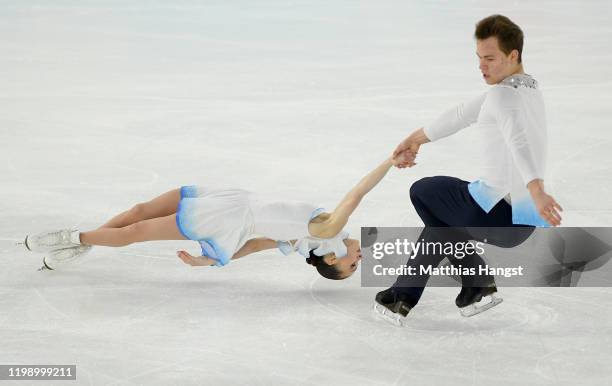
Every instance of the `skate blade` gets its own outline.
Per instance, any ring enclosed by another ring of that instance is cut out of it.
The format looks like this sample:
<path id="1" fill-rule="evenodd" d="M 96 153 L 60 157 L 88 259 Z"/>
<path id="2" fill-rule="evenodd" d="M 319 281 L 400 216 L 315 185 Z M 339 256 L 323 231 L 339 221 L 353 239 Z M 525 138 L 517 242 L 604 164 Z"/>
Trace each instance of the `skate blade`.
<path id="1" fill-rule="evenodd" d="M 502 298 L 491 295 L 487 295 L 482 298 L 481 301 L 459 309 L 462 316 L 466 317 L 470 317 L 479 314 L 492 308 L 498 305 L 503 302 Z"/>
<path id="2" fill-rule="evenodd" d="M 47 271 L 53 271 L 55 270 L 48 265 L 47 266 L 46 258 L 43 258 L 43 265 L 37 270 L 38 272 Z"/>
<path id="3" fill-rule="evenodd" d="M 374 302 L 373 307 L 373 312 L 377 317 L 398 327 L 406 327 L 408 324 L 408 318 L 401 315 L 393 312 L 392 311 L 376 302 Z"/>

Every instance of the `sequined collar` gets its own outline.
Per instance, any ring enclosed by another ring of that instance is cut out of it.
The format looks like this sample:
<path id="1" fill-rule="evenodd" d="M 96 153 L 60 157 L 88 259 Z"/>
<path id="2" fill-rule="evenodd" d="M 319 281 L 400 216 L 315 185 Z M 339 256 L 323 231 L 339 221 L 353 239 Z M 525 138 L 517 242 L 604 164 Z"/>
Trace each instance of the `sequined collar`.
<path id="1" fill-rule="evenodd" d="M 518 88 L 519 86 L 531 88 L 536 89 L 538 88 L 538 82 L 529 75 L 527 74 L 513 74 L 500 82 L 500 85 L 509 86 L 509 87 Z"/>

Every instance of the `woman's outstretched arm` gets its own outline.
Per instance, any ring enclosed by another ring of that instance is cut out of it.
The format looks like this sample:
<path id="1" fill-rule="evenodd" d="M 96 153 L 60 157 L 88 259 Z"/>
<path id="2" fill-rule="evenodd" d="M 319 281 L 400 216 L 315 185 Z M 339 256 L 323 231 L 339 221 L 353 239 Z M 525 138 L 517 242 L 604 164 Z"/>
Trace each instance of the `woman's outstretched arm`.
<path id="1" fill-rule="evenodd" d="M 392 166 L 396 165 L 402 162 L 406 162 L 406 158 L 408 154 L 403 153 L 395 158 L 389 157 L 377 167 L 364 177 L 350 190 L 328 218 L 324 221 L 319 223 L 313 222 L 309 223 L 309 231 L 313 236 L 323 238 L 330 238 L 336 236 L 345 226 L 350 216 L 360 203 L 364 196 L 374 188 L 384 177 Z"/>
<path id="2" fill-rule="evenodd" d="M 257 238 L 248 240 L 232 257 L 233 260 L 240 258 L 253 253 L 268 249 L 273 249 L 277 247 L 276 241 L 266 238 Z M 213 259 L 206 256 L 193 256 L 185 251 L 178 251 L 177 256 L 186 264 L 194 266 L 208 266 L 216 264 L 216 260 Z"/>

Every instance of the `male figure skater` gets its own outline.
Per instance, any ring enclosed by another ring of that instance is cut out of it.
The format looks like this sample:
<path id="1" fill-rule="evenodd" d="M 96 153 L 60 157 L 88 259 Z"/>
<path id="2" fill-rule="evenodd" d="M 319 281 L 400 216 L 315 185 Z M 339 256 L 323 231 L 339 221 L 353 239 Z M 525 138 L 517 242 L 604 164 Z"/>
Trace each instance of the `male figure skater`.
<path id="1" fill-rule="evenodd" d="M 503 15 L 492 15 L 478 22 L 475 30 L 476 50 L 483 78 L 487 84 L 492 86 L 487 92 L 442 114 L 432 125 L 414 131 L 396 147 L 395 155 L 407 152 L 416 156 L 421 145 L 449 136 L 474 123 L 485 128 L 486 136 L 484 149 L 485 169 L 481 179 L 470 182 L 447 176 L 440 176 L 423 178 L 412 185 L 410 192 L 411 201 L 426 227 L 419 239 L 434 240 L 441 235 L 427 227 L 539 227 L 560 225 L 562 209 L 552 196 L 546 193 L 544 182 L 547 136 L 544 102 L 536 80 L 524 72 L 522 60 L 523 33 L 520 27 Z M 423 278 L 416 287 L 414 282 L 401 275 L 392 287 L 377 294 L 375 308 L 381 313 L 401 324 L 408 313 L 418 302 L 428 277 Z M 481 279 L 478 284 L 466 284 L 469 278 L 463 278 L 463 287 L 455 302 L 465 316 L 471 316 L 499 303 L 491 295 L 497 290 L 492 276 L 484 286 Z M 411 264 L 430 264 L 436 266 L 445 256 L 416 256 Z M 459 230 L 450 236 L 455 241 L 480 238 Z M 484 296 L 490 299 L 490 303 L 476 305 Z M 397 167 L 413 166 L 413 162 L 408 160 Z M 473 255 L 471 263 L 482 261 L 478 255 Z M 507 247 L 507 240 L 499 240 Z M 497 240 L 486 241 L 495 244 Z"/>

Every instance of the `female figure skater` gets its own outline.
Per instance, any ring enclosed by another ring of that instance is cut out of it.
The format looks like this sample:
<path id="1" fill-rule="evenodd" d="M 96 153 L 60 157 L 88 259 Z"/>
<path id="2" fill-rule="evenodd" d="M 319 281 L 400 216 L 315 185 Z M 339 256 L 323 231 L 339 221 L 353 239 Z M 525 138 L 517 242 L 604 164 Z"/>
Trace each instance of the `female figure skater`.
<path id="1" fill-rule="evenodd" d="M 119 247 L 138 242 L 157 240 L 195 240 L 201 245 L 202 256 L 193 256 L 185 251 L 178 251 L 177 255 L 184 263 L 194 266 L 224 265 L 235 259 L 266 249 L 279 248 L 284 255 L 295 251 L 307 258 L 306 262 L 316 267 L 319 273 L 326 278 L 337 280 L 349 277 L 357 268 L 361 253 L 358 240 L 348 238 L 348 234 L 343 229 L 351 215 L 365 195 L 379 183 L 391 167 L 400 164 L 413 164 L 414 156 L 406 152 L 394 158 L 388 158 L 363 178 L 346 195 L 332 213 L 327 213 L 317 206 L 301 202 L 281 201 L 239 189 L 216 189 L 205 186 L 185 186 L 165 193 L 145 203 L 140 203 L 111 219 L 98 229 L 85 232 L 67 229 L 26 236 L 24 243 L 28 251 L 49 253 L 43 260 L 44 265 L 41 269 L 54 269 L 86 253 L 93 245 Z"/>

